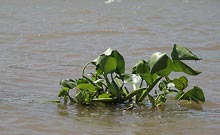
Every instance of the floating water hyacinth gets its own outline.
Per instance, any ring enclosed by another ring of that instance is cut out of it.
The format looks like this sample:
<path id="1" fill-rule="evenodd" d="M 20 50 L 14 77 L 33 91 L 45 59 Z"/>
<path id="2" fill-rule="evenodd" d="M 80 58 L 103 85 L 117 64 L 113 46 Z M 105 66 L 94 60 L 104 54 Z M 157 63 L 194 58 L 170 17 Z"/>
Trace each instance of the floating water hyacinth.
<path id="1" fill-rule="evenodd" d="M 58 97 L 63 98 L 65 103 L 70 102 L 77 103 L 83 105 L 87 105 L 92 104 L 96 102 L 108 103 L 112 104 L 129 103 L 133 103 L 137 104 L 149 101 L 153 107 L 159 106 L 165 103 L 167 99 L 167 95 L 171 94 L 176 93 L 175 99 L 180 100 L 185 100 L 196 103 L 205 102 L 205 97 L 202 89 L 197 86 L 195 86 L 189 90 L 186 90 L 188 86 L 188 80 L 186 76 L 181 76 L 177 78 L 169 78 L 170 73 L 175 72 L 182 72 L 188 75 L 197 75 L 202 72 L 193 69 L 182 61 L 187 60 L 201 60 L 188 49 L 180 45 L 175 44 L 171 53 L 171 58 L 165 53 L 157 52 L 152 54 L 149 60 L 139 60 L 132 69 L 132 73 L 125 73 L 125 64 L 124 57 L 116 50 L 109 48 L 102 54 L 95 59 L 85 65 L 82 72 L 82 77 L 74 80 L 72 79 L 64 79 L 60 81 L 61 89 L 59 92 Z M 94 73 L 90 73 L 89 75 L 85 75 L 85 71 L 88 65 L 93 65 L 95 70 Z M 74 90 L 76 94 L 74 95 L 70 95 L 70 90 Z M 131 85 L 133 89 L 128 91 L 127 87 L 129 85 Z"/>

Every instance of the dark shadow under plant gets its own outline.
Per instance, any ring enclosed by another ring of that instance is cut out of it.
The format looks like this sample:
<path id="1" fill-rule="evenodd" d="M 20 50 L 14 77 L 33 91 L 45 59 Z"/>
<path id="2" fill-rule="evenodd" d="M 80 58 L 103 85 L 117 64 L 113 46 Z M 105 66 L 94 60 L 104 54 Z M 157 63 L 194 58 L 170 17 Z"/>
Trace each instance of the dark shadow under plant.
<path id="1" fill-rule="evenodd" d="M 64 79 L 60 81 L 61 89 L 59 92 L 58 97 L 63 98 L 65 103 L 70 102 L 79 104 L 83 105 L 87 105 L 99 102 L 112 104 L 131 103 L 139 104 L 148 101 L 151 103 L 152 107 L 159 106 L 167 101 L 167 95 L 175 93 L 175 98 L 178 100 L 185 100 L 196 103 L 205 102 L 204 94 L 202 89 L 196 86 L 188 90 L 186 90 L 188 86 L 188 80 L 186 76 L 182 76 L 175 78 L 171 78 L 170 75 L 173 72 L 181 72 L 187 75 L 197 75 L 202 73 L 193 69 L 182 61 L 189 60 L 201 60 L 188 49 L 180 45 L 175 44 L 171 53 L 171 58 L 165 53 L 157 52 L 152 54 L 149 60 L 140 59 L 132 69 L 132 74 L 125 73 L 125 62 L 123 56 L 116 50 L 108 49 L 94 60 L 86 64 L 83 68 L 82 77 L 74 80 L 72 79 Z M 86 74 L 85 76 L 85 71 L 88 65 L 93 65 L 95 70 L 94 73 Z M 131 85 L 133 89 L 128 91 L 126 85 Z M 76 95 L 70 95 L 70 90 L 75 91 Z"/>

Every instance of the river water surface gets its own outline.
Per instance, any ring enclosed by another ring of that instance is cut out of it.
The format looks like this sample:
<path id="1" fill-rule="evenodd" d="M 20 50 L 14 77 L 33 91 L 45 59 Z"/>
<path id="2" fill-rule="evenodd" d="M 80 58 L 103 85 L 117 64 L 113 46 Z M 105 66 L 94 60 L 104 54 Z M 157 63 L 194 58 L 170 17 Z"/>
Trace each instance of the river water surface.
<path id="1" fill-rule="evenodd" d="M 77 134 L 88 135 L 110 135 L 114 134 L 119 135 L 168 135 L 208 135 L 218 135 L 220 131 L 220 57 L 220 0 L 214 0 L 114 0 L 107 1 L 103 0 L 0 0 L 0 112 L 0 135 L 73 135 Z M 167 104 L 164 111 L 154 110 L 144 106 L 138 107 L 131 111 L 124 111 L 122 106 L 114 106 L 108 107 L 104 106 L 82 107 L 75 105 L 65 105 L 49 103 L 48 100 L 58 100 L 57 95 L 59 88 L 59 80 L 65 78 L 76 78 L 80 77 L 81 69 L 83 65 L 97 56 L 110 47 L 118 50 L 123 54 L 127 64 L 127 71 L 141 58 L 148 59 L 152 53 L 158 51 L 170 53 L 173 44 L 175 43 L 183 45 L 191 49 L 194 53 L 203 58 L 202 61 L 189 63 L 195 68 L 203 72 L 199 76 L 193 77 L 189 77 L 191 85 L 198 85 L 204 90 L 206 97 L 206 103 L 203 104 L 203 108 L 194 108 L 182 106 L 178 106 L 177 103 L 171 100 Z"/>

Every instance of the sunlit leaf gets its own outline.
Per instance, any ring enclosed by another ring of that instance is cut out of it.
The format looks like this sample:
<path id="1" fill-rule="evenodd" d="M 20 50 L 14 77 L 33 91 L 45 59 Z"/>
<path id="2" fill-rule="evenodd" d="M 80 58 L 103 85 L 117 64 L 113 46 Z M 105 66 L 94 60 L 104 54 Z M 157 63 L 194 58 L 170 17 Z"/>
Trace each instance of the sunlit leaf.
<path id="1" fill-rule="evenodd" d="M 98 98 L 110 98 L 111 94 L 107 93 L 104 93 L 100 95 L 99 94 Z"/>
<path id="2" fill-rule="evenodd" d="M 173 60 L 202 60 L 199 58 L 188 49 L 180 45 L 174 44 L 173 50 L 172 51 L 171 56 Z"/>
<path id="3" fill-rule="evenodd" d="M 84 83 L 82 84 L 78 84 L 77 87 L 79 89 L 89 90 L 89 92 L 96 92 L 96 87 L 92 84 L 88 83 Z"/>
<path id="4" fill-rule="evenodd" d="M 113 50 L 110 48 L 109 48 L 103 53 L 107 56 L 110 56 L 112 54 Z"/>
<path id="5" fill-rule="evenodd" d="M 150 67 L 150 71 L 152 75 L 153 74 L 161 71 L 160 76 L 168 75 L 172 70 L 172 68 L 168 66 L 170 66 L 170 58 L 165 54 L 167 53 L 163 53 L 157 52 L 153 54 L 152 55 L 149 62 Z M 163 74 L 162 72 L 163 70 Z"/>

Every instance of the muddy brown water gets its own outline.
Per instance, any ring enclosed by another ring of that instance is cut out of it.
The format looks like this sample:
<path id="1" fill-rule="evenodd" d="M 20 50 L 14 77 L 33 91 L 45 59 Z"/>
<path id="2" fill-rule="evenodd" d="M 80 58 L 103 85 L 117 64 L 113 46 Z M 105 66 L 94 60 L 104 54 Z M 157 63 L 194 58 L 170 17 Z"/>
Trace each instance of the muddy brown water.
<path id="1" fill-rule="evenodd" d="M 102 0 L 11 0 L 0 0 L 0 116 L 0 135 L 71 135 L 75 134 L 90 135 L 108 135 L 112 134 L 143 135 L 177 135 L 218 135 L 220 131 L 220 86 L 219 82 L 220 72 L 220 0 L 167 0 L 166 2 L 162 0 L 110 0 L 108 1 Z M 138 59 L 143 58 L 148 59 L 153 52 L 160 51 L 170 53 L 171 48 L 174 43 L 181 44 L 189 48 L 199 56 L 203 58 L 203 61 L 194 62 L 190 62 L 191 66 L 203 72 L 199 76 L 193 77 L 189 77 L 191 84 L 200 86 L 204 91 L 206 95 L 206 102 L 201 109 L 177 105 L 177 102 L 170 100 L 166 105 L 164 111 L 156 110 L 152 110 L 146 106 L 140 106 L 131 111 L 124 111 L 121 105 L 107 107 L 105 106 L 82 107 L 75 105 L 70 105 L 66 106 L 59 104 L 48 103 L 47 100 L 56 100 L 59 87 L 59 80 L 65 78 L 76 78 L 80 77 L 81 69 L 84 64 L 93 59 L 109 47 L 117 49 L 124 55 L 127 63 L 126 67 L 128 72 Z"/>

